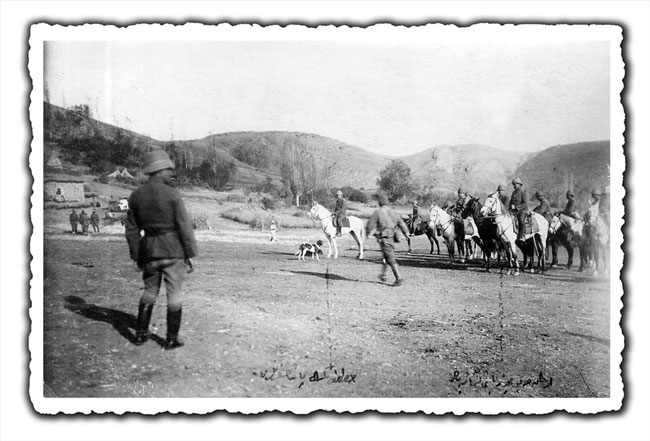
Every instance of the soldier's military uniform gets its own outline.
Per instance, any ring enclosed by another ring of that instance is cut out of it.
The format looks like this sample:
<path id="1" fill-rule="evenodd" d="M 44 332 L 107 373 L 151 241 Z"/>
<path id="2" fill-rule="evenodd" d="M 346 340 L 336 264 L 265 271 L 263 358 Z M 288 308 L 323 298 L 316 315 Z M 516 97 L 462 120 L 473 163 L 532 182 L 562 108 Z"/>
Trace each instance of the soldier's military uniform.
<path id="1" fill-rule="evenodd" d="M 505 186 L 501 184 L 499 184 L 497 188 L 497 193 L 500 200 L 503 206 L 506 207 L 508 206 L 508 197 L 504 193 L 506 190 Z"/>
<path id="2" fill-rule="evenodd" d="M 453 210 L 455 215 L 460 217 L 464 209 L 471 198 L 466 192 L 463 188 L 459 188 L 458 191 L 458 199 Z"/>
<path id="3" fill-rule="evenodd" d="M 167 295 L 167 338 L 164 348 L 168 350 L 183 346 L 183 342 L 178 338 L 182 314 L 182 284 L 193 267 L 191 258 L 198 254 L 191 221 L 179 192 L 170 186 L 173 164 L 165 151 L 158 150 L 148 153 L 145 157 L 144 173 L 150 175 L 149 180 L 133 192 L 129 199 L 129 210 L 126 222 L 126 235 L 131 257 L 143 271 L 144 291 L 140 300 L 136 330 L 135 344 L 142 345 L 148 338 L 148 331 L 152 310 L 164 279 Z M 140 237 L 143 230 L 145 237 Z"/>
<path id="4" fill-rule="evenodd" d="M 79 216 L 79 222 L 82 228 L 82 230 L 83 234 L 87 235 L 88 233 L 90 220 L 88 215 L 87 214 L 84 210 L 82 210 Z"/>
<path id="5" fill-rule="evenodd" d="M 99 223 L 100 221 L 99 216 L 96 211 L 94 209 L 90 217 L 90 221 L 94 232 L 98 232 L 100 231 L 99 227 Z"/>
<path id="6" fill-rule="evenodd" d="M 564 208 L 561 213 L 576 219 L 581 219 L 580 215 L 576 211 L 576 202 L 574 198 L 574 193 L 570 190 L 566 191 L 567 202 Z"/>
<path id="7" fill-rule="evenodd" d="M 333 219 L 335 222 L 335 226 L 337 231 L 335 236 L 340 237 L 341 235 L 342 220 L 346 218 L 347 205 L 346 201 L 343 197 L 343 193 L 340 189 L 337 193 L 337 198 L 333 215 Z"/>
<path id="8" fill-rule="evenodd" d="M 395 228 L 399 227 L 402 232 L 407 236 L 408 230 L 402 218 L 393 209 L 388 206 L 388 199 L 386 195 L 382 193 L 377 196 L 380 207 L 372 215 L 366 226 L 367 237 L 374 232 L 383 254 L 384 261 L 382 265 L 382 269 L 379 280 L 386 281 L 386 270 L 389 265 L 395 277 L 394 286 L 402 285 L 404 281 L 399 272 L 398 265 L 394 255 L 394 247 L 391 241 L 394 236 Z"/>
<path id="9" fill-rule="evenodd" d="M 539 202 L 539 205 L 533 209 L 533 212 L 539 213 L 543 216 L 549 221 L 552 219 L 552 215 L 549 201 L 543 194 L 538 191 L 535 195 Z"/>
<path id="10" fill-rule="evenodd" d="M 509 206 L 510 211 L 518 218 L 518 239 L 523 240 L 525 233 L 525 218 L 528 212 L 528 197 L 526 191 L 521 188 L 523 184 L 519 178 L 515 178 L 512 182 L 514 189 L 510 199 Z"/>
<path id="11" fill-rule="evenodd" d="M 69 221 L 71 225 L 71 232 L 74 234 L 78 233 L 77 232 L 78 227 L 79 217 L 75 210 L 73 209 L 69 217 Z"/>
<path id="12" fill-rule="evenodd" d="M 413 205 L 411 223 L 411 230 L 410 235 L 413 236 L 417 228 L 420 223 L 421 219 L 419 212 L 418 200 L 414 200 Z"/>

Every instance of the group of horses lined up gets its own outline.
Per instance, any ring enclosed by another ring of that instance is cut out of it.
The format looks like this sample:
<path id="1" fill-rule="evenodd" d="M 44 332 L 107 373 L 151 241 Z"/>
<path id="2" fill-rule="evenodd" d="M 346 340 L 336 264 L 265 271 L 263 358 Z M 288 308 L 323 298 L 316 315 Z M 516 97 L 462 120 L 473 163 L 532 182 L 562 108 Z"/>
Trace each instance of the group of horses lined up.
<path id="1" fill-rule="evenodd" d="M 507 266 L 507 273 L 518 275 L 520 270 L 517 248 L 523 253 L 523 269 L 535 273 L 535 259 L 538 273 L 546 271 L 549 251 L 552 255 L 551 268 L 558 265 L 557 255 L 559 245 L 565 246 L 568 255 L 567 268 L 572 268 L 575 247 L 580 251 L 580 271 L 590 267 L 597 271 L 600 259 L 606 267 L 609 244 L 608 228 L 595 205 L 581 220 L 558 212 L 550 220 L 536 212 L 530 212 L 530 226 L 520 240 L 517 230 L 518 219 L 504 207 L 497 193 L 488 196 L 483 204 L 476 198 L 471 198 L 459 216 L 451 213 L 453 206 L 440 207 L 436 205 L 431 206 L 429 215 L 422 215 L 413 230 L 413 216 L 402 217 L 414 236 L 426 235 L 431 245 L 430 254 L 434 254 L 434 243 L 440 255 L 438 237 L 442 237 L 448 251 L 450 264 L 457 259 L 463 263 L 481 253 L 485 270 L 490 271 L 494 260 Z M 314 203 L 308 215 L 313 220 L 320 222 L 329 246 L 327 257 L 339 257 L 335 234 L 336 230 L 332 223 L 332 213 L 320 204 Z M 350 227 L 342 227 L 341 234 L 350 234 L 359 246 L 358 258 L 363 259 L 363 243 L 365 239 L 365 222 L 356 216 L 348 216 Z M 411 238 L 407 236 L 408 252 L 412 253 Z"/>

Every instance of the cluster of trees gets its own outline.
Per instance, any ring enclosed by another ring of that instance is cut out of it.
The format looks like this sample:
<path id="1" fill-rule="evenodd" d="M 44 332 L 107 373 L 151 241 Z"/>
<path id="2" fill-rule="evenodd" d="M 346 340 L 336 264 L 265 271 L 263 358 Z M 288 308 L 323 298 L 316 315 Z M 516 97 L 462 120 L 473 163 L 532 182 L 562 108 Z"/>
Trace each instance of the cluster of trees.
<path id="1" fill-rule="evenodd" d="M 209 148 L 204 158 L 197 157 L 194 152 L 186 148 L 182 148 L 173 142 L 165 144 L 164 148 L 170 156 L 175 165 L 176 175 L 178 182 L 182 185 L 194 185 L 201 186 L 206 185 L 215 190 L 222 190 L 228 182 L 237 169 L 236 163 L 222 154 L 214 147 Z"/>
<path id="2" fill-rule="evenodd" d="M 379 189 L 386 193 L 390 202 L 404 202 L 408 199 L 412 199 L 417 198 L 421 206 L 439 203 L 449 198 L 448 192 L 441 192 L 434 189 L 426 188 L 419 188 L 412 178 L 410 169 L 404 161 L 398 159 L 390 162 L 380 173 L 377 183 Z"/>

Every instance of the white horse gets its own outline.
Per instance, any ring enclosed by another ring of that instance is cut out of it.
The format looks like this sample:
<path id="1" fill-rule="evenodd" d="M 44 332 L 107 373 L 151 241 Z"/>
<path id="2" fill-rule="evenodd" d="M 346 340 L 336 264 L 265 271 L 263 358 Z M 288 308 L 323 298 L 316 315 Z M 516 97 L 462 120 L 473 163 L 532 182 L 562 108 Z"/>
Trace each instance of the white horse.
<path id="1" fill-rule="evenodd" d="M 338 258 L 338 248 L 335 235 L 336 229 L 333 224 L 333 216 L 331 212 L 315 201 L 307 216 L 313 220 L 321 222 L 322 229 L 328 242 L 328 253 L 326 257 L 329 258 L 332 256 L 332 245 L 334 249 L 334 258 Z M 363 242 L 365 239 L 365 226 L 363 220 L 354 216 L 347 216 L 351 227 L 341 227 L 341 234 L 350 234 L 356 242 L 359 248 L 358 259 L 364 259 L 363 248 Z"/>
<path id="2" fill-rule="evenodd" d="M 439 228 L 442 233 L 443 238 L 447 247 L 449 256 L 449 262 L 453 263 L 454 259 L 455 247 L 457 247 L 459 251 L 459 255 L 461 263 L 464 263 L 465 250 L 464 235 L 457 232 L 454 219 L 443 209 L 436 205 L 432 205 L 430 209 L 430 223 L 433 228 Z"/>
<path id="3" fill-rule="evenodd" d="M 509 264 L 510 268 L 508 274 L 514 265 L 515 270 L 514 275 L 519 275 L 519 265 L 517 256 L 516 247 L 519 246 L 524 256 L 524 266 L 530 258 L 529 266 L 530 272 L 534 272 L 533 267 L 535 251 L 538 258 L 538 271 L 543 272 L 546 270 L 545 251 L 549 227 L 548 221 L 541 214 L 534 212 L 532 214 L 539 228 L 540 231 L 524 235 L 524 241 L 517 241 L 517 234 L 515 231 L 515 223 L 518 220 L 509 212 L 505 208 L 496 192 L 487 198 L 480 211 L 481 215 L 486 216 L 494 217 L 494 221 L 497 226 L 497 233 L 506 247 Z M 531 239 L 533 243 L 532 247 L 528 244 Z"/>

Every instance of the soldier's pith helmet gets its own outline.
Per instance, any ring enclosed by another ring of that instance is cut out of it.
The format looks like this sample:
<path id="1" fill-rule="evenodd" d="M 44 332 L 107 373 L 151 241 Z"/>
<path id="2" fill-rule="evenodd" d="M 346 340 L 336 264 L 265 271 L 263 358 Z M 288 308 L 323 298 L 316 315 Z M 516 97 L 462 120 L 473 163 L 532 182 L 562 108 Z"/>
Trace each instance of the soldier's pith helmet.
<path id="1" fill-rule="evenodd" d="M 168 169 L 173 169 L 174 165 L 169 156 L 164 150 L 155 150 L 146 154 L 144 158 L 144 166 L 143 173 L 147 174 L 151 174 L 161 170 Z"/>
<path id="2" fill-rule="evenodd" d="M 568 197 L 571 196 L 575 196 L 572 190 L 568 190 L 566 193 L 567 198 Z"/>
<path id="3" fill-rule="evenodd" d="M 601 196 L 601 194 L 600 190 L 596 189 L 593 189 L 591 194 L 593 195 L 591 196 Z"/>
<path id="4" fill-rule="evenodd" d="M 337 196 L 343 196 L 343 194 L 341 190 L 338 190 L 337 192 Z"/>
<path id="5" fill-rule="evenodd" d="M 497 191 L 505 191 L 506 189 L 504 185 L 500 184 L 499 184 L 497 188 Z"/>
<path id="6" fill-rule="evenodd" d="M 417 205 L 419 203 L 417 202 L 419 201 L 415 200 L 414 199 L 413 204 Z"/>
<path id="7" fill-rule="evenodd" d="M 516 184 L 523 185 L 523 184 L 522 180 L 518 177 L 515 177 L 512 181 L 513 184 Z"/>

